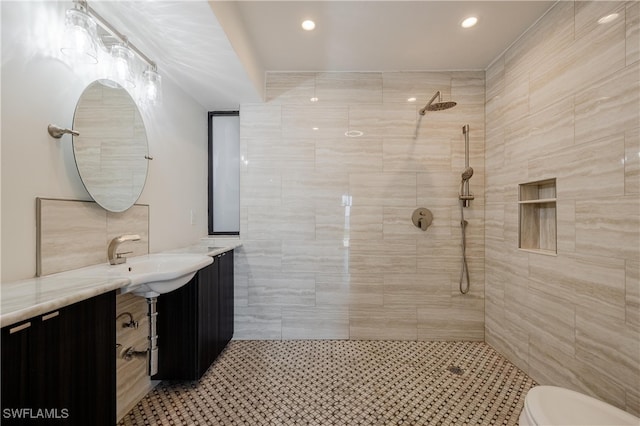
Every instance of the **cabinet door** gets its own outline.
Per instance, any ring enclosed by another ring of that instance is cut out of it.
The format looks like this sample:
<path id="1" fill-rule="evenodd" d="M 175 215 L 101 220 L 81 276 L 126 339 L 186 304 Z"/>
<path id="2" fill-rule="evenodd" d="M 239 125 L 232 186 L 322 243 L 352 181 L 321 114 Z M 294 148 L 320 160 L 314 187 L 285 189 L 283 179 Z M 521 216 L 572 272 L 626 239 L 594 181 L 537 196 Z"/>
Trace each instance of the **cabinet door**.
<path id="1" fill-rule="evenodd" d="M 110 292 L 31 319 L 30 326 L 19 332 L 11 333 L 22 324 L 2 328 L 2 408 L 32 409 L 32 415 L 38 414 L 37 410 L 46 411 L 46 419 L 33 419 L 47 424 L 94 425 L 114 425 L 116 420 L 115 333 L 115 292 Z M 3 423 L 25 424 L 25 420 L 15 422 L 3 417 Z"/>
<path id="2" fill-rule="evenodd" d="M 65 408 L 71 420 L 71 405 L 74 405 L 72 390 L 73 384 L 71 375 L 72 359 L 75 355 L 73 351 L 76 338 L 70 333 L 69 326 L 74 323 L 73 309 L 67 307 L 36 317 L 32 320 L 35 326 L 32 336 L 34 349 L 32 356 L 31 369 L 33 373 L 31 384 L 34 400 L 34 407 L 45 409 L 56 409 L 61 412 Z M 79 415 L 75 411 L 74 416 Z"/>
<path id="3" fill-rule="evenodd" d="M 59 364 L 63 369 L 61 375 L 70 378 L 61 382 L 70 388 L 63 389 L 64 395 L 69 398 L 68 403 L 70 424 L 112 425 L 116 424 L 116 363 L 115 346 L 116 342 L 115 331 L 115 291 L 66 307 L 60 314 L 60 340 L 69 346 L 61 348 L 66 361 Z"/>
<path id="4" fill-rule="evenodd" d="M 219 327 L 218 291 L 219 259 L 215 258 L 213 263 L 202 269 L 198 273 L 198 309 L 199 313 L 198 336 L 198 378 L 203 375 L 218 355 Z"/>
<path id="5" fill-rule="evenodd" d="M 217 355 L 221 352 L 233 336 L 234 326 L 234 251 L 228 251 L 220 258 L 219 275 L 218 279 L 219 283 L 219 293 L 218 302 L 220 319 Z"/>
<path id="6" fill-rule="evenodd" d="M 158 299 L 158 318 L 159 352 L 158 373 L 153 379 L 197 380 L 203 375 L 224 348 L 233 335 L 233 251 L 214 257 L 214 263 L 200 270 L 191 282 L 175 291 L 162 295 Z"/>
<path id="7" fill-rule="evenodd" d="M 199 331 L 198 323 L 199 307 L 197 302 L 198 298 L 198 274 L 188 283 L 173 291 L 159 296 L 157 302 L 158 366 L 158 373 L 153 376 L 153 380 L 197 380 L 197 338 Z"/>
<path id="8" fill-rule="evenodd" d="M 33 321 L 25 322 L 6 327 L 2 329 L 0 346 L 1 350 L 1 405 L 3 416 L 2 423 L 11 424 L 10 417 L 4 415 L 6 409 L 11 409 L 29 408 L 34 406 L 34 399 L 31 393 L 31 374 L 30 369 L 32 349 L 32 336 L 34 325 Z"/>

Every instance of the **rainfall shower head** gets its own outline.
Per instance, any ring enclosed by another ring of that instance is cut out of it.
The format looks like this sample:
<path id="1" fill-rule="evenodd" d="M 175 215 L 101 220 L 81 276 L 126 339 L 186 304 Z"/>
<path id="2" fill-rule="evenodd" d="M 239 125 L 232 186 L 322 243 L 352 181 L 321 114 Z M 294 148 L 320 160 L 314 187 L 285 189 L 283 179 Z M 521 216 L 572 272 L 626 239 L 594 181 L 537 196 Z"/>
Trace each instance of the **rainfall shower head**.
<path id="1" fill-rule="evenodd" d="M 449 109 L 457 105 L 457 103 L 452 101 L 446 102 L 441 102 L 441 92 L 437 91 L 435 95 L 431 99 L 424 108 L 419 111 L 420 115 L 425 115 L 427 111 L 437 111 Z M 438 97 L 438 102 L 434 103 L 432 102 Z"/>
<path id="2" fill-rule="evenodd" d="M 466 167 L 461 176 L 463 182 L 468 181 L 473 175 L 474 171 L 472 167 Z"/>

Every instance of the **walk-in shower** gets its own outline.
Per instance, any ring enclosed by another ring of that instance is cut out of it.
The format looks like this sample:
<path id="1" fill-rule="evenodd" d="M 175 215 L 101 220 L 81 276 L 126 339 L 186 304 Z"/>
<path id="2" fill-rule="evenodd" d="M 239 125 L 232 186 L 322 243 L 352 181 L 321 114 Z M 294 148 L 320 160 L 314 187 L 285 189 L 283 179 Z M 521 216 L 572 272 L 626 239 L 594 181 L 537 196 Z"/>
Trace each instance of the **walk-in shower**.
<path id="1" fill-rule="evenodd" d="M 469 277 L 469 273 L 466 256 L 466 228 L 468 223 L 464 218 L 464 207 L 468 207 L 470 203 L 474 198 L 469 189 L 469 182 L 474 173 L 473 169 L 469 165 L 469 125 L 467 124 L 462 127 L 462 131 L 465 137 L 465 168 L 461 175 L 461 180 L 459 196 L 459 200 L 461 216 L 461 236 L 462 258 L 461 272 L 460 276 L 459 287 L 461 293 L 466 294 L 469 290 L 470 281 Z"/>

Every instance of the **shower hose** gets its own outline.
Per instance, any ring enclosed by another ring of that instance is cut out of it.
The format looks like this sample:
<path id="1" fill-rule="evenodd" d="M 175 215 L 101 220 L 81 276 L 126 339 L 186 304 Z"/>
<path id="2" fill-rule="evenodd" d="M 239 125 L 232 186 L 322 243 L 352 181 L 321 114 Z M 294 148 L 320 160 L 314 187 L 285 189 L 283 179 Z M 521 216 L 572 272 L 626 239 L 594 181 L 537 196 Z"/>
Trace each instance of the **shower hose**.
<path id="1" fill-rule="evenodd" d="M 468 223 L 464 218 L 464 201 L 460 199 L 461 225 L 461 232 L 462 236 L 461 240 L 462 252 L 462 261 L 460 278 L 459 285 L 460 292 L 465 295 L 469 290 L 469 274 L 467 262 L 466 257 L 466 227 Z M 466 277 L 466 285 L 464 285 L 465 279 Z"/>

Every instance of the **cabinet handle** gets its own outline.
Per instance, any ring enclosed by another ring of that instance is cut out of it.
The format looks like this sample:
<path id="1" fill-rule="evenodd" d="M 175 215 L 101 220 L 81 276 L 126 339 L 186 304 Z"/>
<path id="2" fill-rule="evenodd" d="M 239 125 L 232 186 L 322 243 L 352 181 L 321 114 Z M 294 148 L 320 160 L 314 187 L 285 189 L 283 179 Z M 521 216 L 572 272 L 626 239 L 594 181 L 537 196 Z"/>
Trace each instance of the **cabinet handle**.
<path id="1" fill-rule="evenodd" d="M 45 321 L 53 318 L 58 316 L 59 315 L 59 311 L 57 311 L 44 315 L 41 317 L 42 321 Z"/>
<path id="2" fill-rule="evenodd" d="M 17 332 L 21 331 L 30 327 L 31 326 L 31 322 L 27 322 L 12 328 L 9 331 L 10 334 L 13 334 Z"/>

